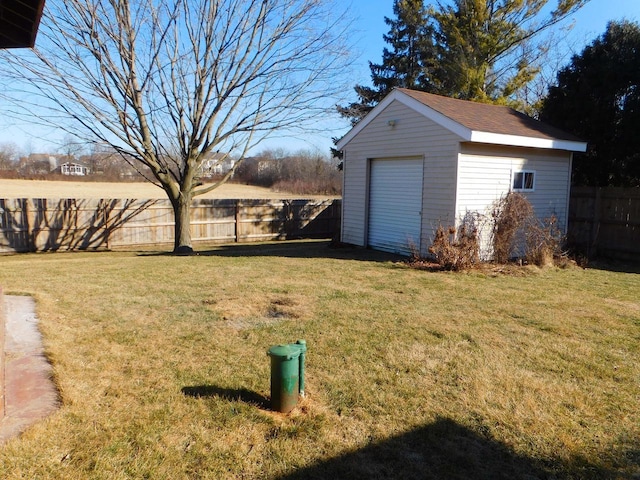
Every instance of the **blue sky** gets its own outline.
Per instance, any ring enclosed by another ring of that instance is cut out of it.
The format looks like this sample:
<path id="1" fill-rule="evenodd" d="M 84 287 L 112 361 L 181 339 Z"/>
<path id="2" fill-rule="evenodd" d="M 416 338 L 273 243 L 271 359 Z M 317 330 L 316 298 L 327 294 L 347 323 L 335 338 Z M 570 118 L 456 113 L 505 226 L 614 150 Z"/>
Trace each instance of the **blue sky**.
<path id="1" fill-rule="evenodd" d="M 355 20 L 353 41 L 356 49 L 356 58 L 353 64 L 353 85 L 359 84 L 370 85 L 370 73 L 367 61 L 380 62 L 383 49 L 385 45 L 382 36 L 389 30 L 384 21 L 384 16 L 393 17 L 392 0 L 352 0 L 351 7 L 352 14 Z M 640 0 L 592 0 L 572 18 L 574 28 L 558 43 L 558 47 L 567 52 L 567 63 L 572 50 L 578 54 L 582 48 L 604 32 L 608 21 L 626 19 L 640 22 Z M 24 128 L 10 128 L 11 120 L 0 117 L 0 143 L 13 142 L 26 153 L 45 152 L 55 152 L 57 148 L 55 142 L 64 135 L 59 132 L 43 129 L 27 133 Z M 336 130 L 325 135 L 314 134 L 299 138 L 291 137 L 285 132 L 256 149 L 281 147 L 290 150 L 308 149 L 317 150 L 323 153 L 327 152 L 332 144 L 331 136 L 340 136 L 348 130 L 348 125 L 345 121 L 336 119 Z M 549 2 L 555 4 L 555 0 Z"/>

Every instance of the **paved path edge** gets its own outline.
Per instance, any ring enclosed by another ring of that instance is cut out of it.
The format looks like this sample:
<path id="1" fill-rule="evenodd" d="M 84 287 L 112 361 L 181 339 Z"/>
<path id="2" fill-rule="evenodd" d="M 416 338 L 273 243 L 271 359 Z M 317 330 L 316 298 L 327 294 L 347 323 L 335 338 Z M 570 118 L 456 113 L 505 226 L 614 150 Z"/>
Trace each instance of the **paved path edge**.
<path id="1" fill-rule="evenodd" d="M 0 445 L 21 434 L 30 426 L 54 412 L 59 406 L 58 393 L 52 378 L 52 368 L 45 355 L 41 335 L 37 325 L 38 320 L 35 314 L 35 303 L 32 297 L 4 295 L 0 287 L 0 404 Z"/>

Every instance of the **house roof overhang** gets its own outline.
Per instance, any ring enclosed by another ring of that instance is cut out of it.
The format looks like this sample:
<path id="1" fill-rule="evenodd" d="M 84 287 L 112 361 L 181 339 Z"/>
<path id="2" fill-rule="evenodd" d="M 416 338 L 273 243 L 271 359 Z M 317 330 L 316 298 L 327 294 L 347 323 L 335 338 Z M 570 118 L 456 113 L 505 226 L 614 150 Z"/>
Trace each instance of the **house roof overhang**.
<path id="1" fill-rule="evenodd" d="M 44 6 L 45 0 L 0 0 L 0 49 L 13 48 L 34 47 L 37 32 Z"/>
<path id="2" fill-rule="evenodd" d="M 586 151 L 587 144 L 566 134 L 562 135 L 550 135 L 543 132 L 539 132 L 534 128 L 517 128 L 509 129 L 508 125 L 498 131 L 478 128 L 474 125 L 465 124 L 431 106 L 400 89 L 395 89 L 388 95 L 341 139 L 336 144 L 337 149 L 341 150 L 361 131 L 389 106 L 394 101 L 400 102 L 458 136 L 460 140 L 466 142 L 510 146 L 563 150 L 575 152 L 582 152 Z M 526 122 L 532 125 L 545 125 L 505 107 L 498 107 L 442 97 L 418 92 L 412 92 L 424 98 L 436 98 L 449 104 L 463 108 L 470 104 L 484 112 L 495 113 L 504 116 L 507 122 Z M 473 124 L 482 122 L 468 122 Z M 528 134 L 521 134 L 522 130 Z"/>

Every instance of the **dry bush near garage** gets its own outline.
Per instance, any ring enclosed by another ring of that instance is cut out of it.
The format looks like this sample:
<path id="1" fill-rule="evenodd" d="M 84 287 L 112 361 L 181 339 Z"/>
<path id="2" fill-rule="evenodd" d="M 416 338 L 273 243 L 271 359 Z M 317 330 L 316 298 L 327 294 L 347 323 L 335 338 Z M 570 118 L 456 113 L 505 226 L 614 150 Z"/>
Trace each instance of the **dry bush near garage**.
<path id="1" fill-rule="evenodd" d="M 459 271 L 468 269 L 479 263 L 479 242 L 477 229 L 463 224 L 458 231 L 455 227 L 449 227 L 446 229 L 441 225 L 438 226 L 432 244 L 428 250 L 435 260 L 443 269 L 448 270 Z"/>
<path id="2" fill-rule="evenodd" d="M 560 255 L 564 238 L 558 224 L 557 218 L 553 215 L 548 218 L 542 219 L 538 218 L 529 200 L 523 195 L 517 192 L 511 192 L 494 203 L 490 216 L 492 221 L 491 241 L 493 249 L 493 262 L 504 264 L 513 259 L 522 259 L 528 263 L 540 266 L 546 266 L 553 265 L 554 259 Z"/>
<path id="3" fill-rule="evenodd" d="M 524 231 L 535 215 L 533 208 L 525 196 L 516 192 L 510 192 L 494 203 L 491 211 L 492 225 L 492 232 L 493 260 L 497 263 L 506 263 L 513 258 L 523 256 L 523 252 L 521 246 L 524 239 Z"/>
<path id="4" fill-rule="evenodd" d="M 533 220 L 526 228 L 525 237 L 526 246 L 525 255 L 525 259 L 528 263 L 540 266 L 549 266 L 554 264 L 555 259 L 562 257 L 562 253 L 561 248 L 564 241 L 564 236 L 558 226 L 558 222 L 556 217 L 552 215 L 551 217 L 543 220 L 537 219 Z"/>

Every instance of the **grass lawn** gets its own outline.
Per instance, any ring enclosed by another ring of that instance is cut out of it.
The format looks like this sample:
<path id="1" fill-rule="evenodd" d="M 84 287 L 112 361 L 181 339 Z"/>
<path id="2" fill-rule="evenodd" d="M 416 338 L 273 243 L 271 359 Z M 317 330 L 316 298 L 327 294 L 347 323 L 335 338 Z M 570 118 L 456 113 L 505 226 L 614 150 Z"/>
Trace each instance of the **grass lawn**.
<path id="1" fill-rule="evenodd" d="M 388 255 L 357 249 L 331 250 L 324 241 L 217 247 L 193 257 L 177 257 L 149 252 L 28 254 L 0 257 L 0 283 L 7 294 L 33 294 L 62 403 L 60 410 L 0 449 L 1 479 L 311 479 L 442 479 L 639 479 L 640 473 L 640 274 L 591 269 L 526 269 L 506 275 L 489 271 L 458 274 L 413 270 Z M 269 411 L 269 345 L 307 340 L 306 399 L 288 416 Z"/>

